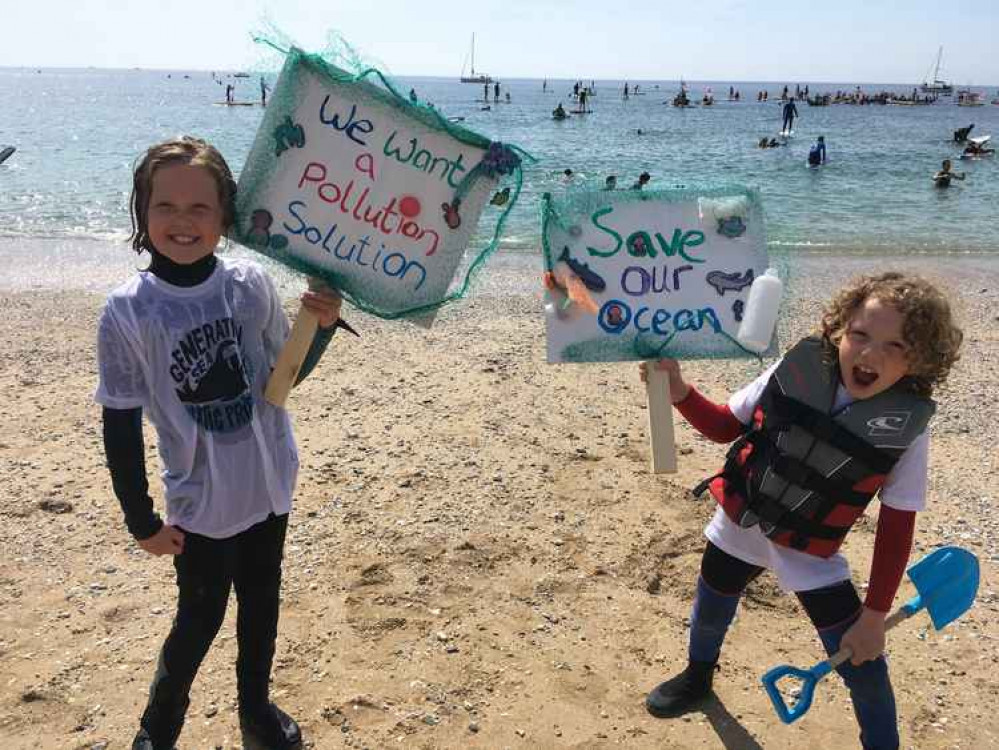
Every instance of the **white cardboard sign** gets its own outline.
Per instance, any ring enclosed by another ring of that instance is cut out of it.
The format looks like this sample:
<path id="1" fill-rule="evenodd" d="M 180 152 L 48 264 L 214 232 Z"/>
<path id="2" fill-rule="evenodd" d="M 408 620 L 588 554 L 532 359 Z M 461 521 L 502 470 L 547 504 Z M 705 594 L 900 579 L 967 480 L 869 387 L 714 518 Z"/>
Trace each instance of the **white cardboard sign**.
<path id="1" fill-rule="evenodd" d="M 443 300 L 497 178 L 485 174 L 473 180 L 459 202 L 454 199 L 461 181 L 482 159 L 489 141 L 469 131 L 451 128 L 470 137 L 461 139 L 435 124 L 432 111 L 411 107 L 372 83 L 333 76 L 294 49 L 286 61 L 238 184 L 235 239 L 306 273 L 319 271 L 354 298 L 391 315 Z"/>
<path id="2" fill-rule="evenodd" d="M 573 303 L 563 291 L 549 292 L 546 308 L 548 361 L 553 362 L 584 362 L 706 357 L 710 358 L 754 356 L 735 341 L 752 281 L 766 270 L 768 264 L 762 208 L 755 190 L 735 188 L 572 192 L 560 197 L 545 196 L 542 227 L 547 267 L 563 287 L 567 276 L 580 279 L 593 305 Z"/>

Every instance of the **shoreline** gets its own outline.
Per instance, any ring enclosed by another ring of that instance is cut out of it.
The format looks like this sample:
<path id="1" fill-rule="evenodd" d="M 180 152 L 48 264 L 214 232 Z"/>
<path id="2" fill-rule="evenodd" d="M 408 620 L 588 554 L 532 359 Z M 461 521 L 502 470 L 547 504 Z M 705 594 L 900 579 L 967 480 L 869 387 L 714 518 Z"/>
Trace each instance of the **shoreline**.
<path id="1" fill-rule="evenodd" d="M 78 290 L 104 295 L 145 264 L 141 262 L 149 256 L 136 256 L 125 242 L 94 238 L 18 238 L 0 237 L 0 259 L 4 262 L 0 275 L 0 290 L 5 292 Z M 769 252 L 772 261 L 789 270 L 792 279 L 799 275 L 797 267 L 800 263 L 804 270 L 842 263 L 859 267 L 881 263 L 905 265 L 910 261 L 929 268 L 974 265 L 986 270 L 999 267 L 999 246 L 992 250 L 885 252 L 883 248 L 871 247 L 853 250 L 835 250 L 819 247 L 777 245 L 770 243 Z M 534 279 L 541 273 L 542 255 L 539 244 L 529 250 L 508 248 L 501 245 L 489 258 L 472 289 L 472 296 L 479 288 L 492 289 L 491 275 L 505 276 L 519 271 L 527 282 L 513 285 L 522 293 L 534 294 Z M 298 283 L 295 274 L 259 253 L 233 243 L 231 248 L 220 251 L 260 261 L 278 280 L 280 290 L 287 297 L 294 296 Z M 38 263 L 45 263 L 45 275 L 38 273 Z M 458 268 L 463 272 L 468 260 Z"/>
<path id="2" fill-rule="evenodd" d="M 538 271 L 519 257 L 492 258 L 467 299 L 445 307 L 429 331 L 348 311 L 363 339 L 337 335 L 322 362 L 288 401 L 302 461 L 287 545 L 272 698 L 297 719 L 315 748 L 569 749 L 731 747 L 738 748 L 855 747 L 857 733 L 845 689 L 836 677 L 822 682 L 808 716 L 790 728 L 779 723 L 758 683 L 764 670 L 778 664 L 812 665 L 820 656 L 817 638 L 796 604 L 766 575 L 748 591 L 722 655 L 715 700 L 680 720 L 656 720 L 644 713 L 644 693 L 683 666 L 688 615 L 711 504 L 690 499 L 688 489 L 720 468 L 725 449 L 696 435 L 675 415 L 678 474 L 650 475 L 645 394 L 634 363 L 547 366 Z M 70 750 L 127 744 L 136 728 L 161 641 L 169 629 L 176 590 L 170 561 L 146 557 L 127 536 L 104 464 L 93 344 L 103 291 L 88 287 L 4 293 L 0 382 L 12 396 L 0 410 L 8 427 L 0 443 L 0 475 L 7 499 L 0 511 L 0 666 L 0 722 L 7 748 Z M 923 618 L 891 632 L 888 643 L 903 745 L 928 750 L 999 745 L 994 673 L 999 657 L 999 540 L 993 407 L 999 400 L 999 256 L 833 257 L 812 254 L 795 264 L 779 328 L 782 350 L 816 323 L 817 306 L 850 276 L 898 265 L 938 280 L 947 288 L 965 332 L 964 352 L 939 400 L 933 431 L 928 508 L 918 519 L 913 562 L 940 543 L 960 544 L 978 554 L 983 569 L 978 604 L 940 634 Z M 236 601 L 196 680 L 181 746 L 239 748 L 234 679 Z M 707 396 L 720 401 L 765 366 L 750 359 L 684 362 L 685 373 Z M 873 508 L 844 546 L 858 586 L 866 582 L 877 508 Z M 154 434 L 146 429 L 151 494 L 162 508 Z M 293 314 L 300 280 L 289 280 L 287 310 Z M 895 605 L 912 593 L 904 582 Z"/>

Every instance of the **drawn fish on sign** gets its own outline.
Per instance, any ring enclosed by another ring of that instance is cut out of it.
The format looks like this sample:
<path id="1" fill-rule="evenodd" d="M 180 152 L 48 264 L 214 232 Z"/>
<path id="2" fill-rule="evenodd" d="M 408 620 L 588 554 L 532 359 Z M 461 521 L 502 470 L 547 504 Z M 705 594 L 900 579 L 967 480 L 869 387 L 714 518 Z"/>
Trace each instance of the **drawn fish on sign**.
<path id="1" fill-rule="evenodd" d="M 715 271 L 709 272 L 706 276 L 706 283 L 715 289 L 719 296 L 724 296 L 725 291 L 740 291 L 744 288 L 752 284 L 754 277 L 753 269 L 749 268 L 743 275 L 737 272 L 728 273 L 721 271 Z"/>
<path id="2" fill-rule="evenodd" d="M 568 246 L 564 246 L 562 253 L 558 258 L 558 261 L 565 262 L 569 267 L 579 278 L 588 290 L 595 292 L 601 292 L 605 290 L 606 286 L 605 280 L 590 268 L 588 264 L 579 261 L 571 257 Z"/>

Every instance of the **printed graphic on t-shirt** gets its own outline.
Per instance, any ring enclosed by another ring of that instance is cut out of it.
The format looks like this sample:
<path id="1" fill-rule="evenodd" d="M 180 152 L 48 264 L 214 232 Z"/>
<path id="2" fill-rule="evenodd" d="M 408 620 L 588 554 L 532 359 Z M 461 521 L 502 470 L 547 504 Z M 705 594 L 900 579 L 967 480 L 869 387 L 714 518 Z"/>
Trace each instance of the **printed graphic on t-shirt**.
<path id="1" fill-rule="evenodd" d="M 241 351 L 242 329 L 230 316 L 196 327 L 185 334 L 171 353 L 170 375 L 177 386 L 176 393 L 189 415 L 203 428 L 210 432 L 228 433 L 244 427 L 253 419 L 253 401 L 249 386 L 253 378 Z"/>

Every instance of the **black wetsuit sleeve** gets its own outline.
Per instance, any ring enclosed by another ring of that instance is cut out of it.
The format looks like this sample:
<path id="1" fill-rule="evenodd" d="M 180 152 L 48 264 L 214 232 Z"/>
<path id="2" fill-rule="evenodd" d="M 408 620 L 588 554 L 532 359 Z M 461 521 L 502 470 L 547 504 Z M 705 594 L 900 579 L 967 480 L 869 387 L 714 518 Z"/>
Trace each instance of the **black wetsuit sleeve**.
<path id="1" fill-rule="evenodd" d="M 115 409 L 103 407 L 103 436 L 108 468 L 110 473 L 114 492 L 124 513 L 127 528 L 136 539 L 143 540 L 155 535 L 164 525 L 159 515 L 154 511 L 153 502 L 148 492 L 148 481 L 146 473 L 141 408 L 127 409 Z"/>
<path id="2" fill-rule="evenodd" d="M 335 324 L 326 328 L 318 327 L 299 372 L 298 376 L 295 382 L 296 386 L 302 382 L 314 369 L 323 355 L 339 325 Z"/>

